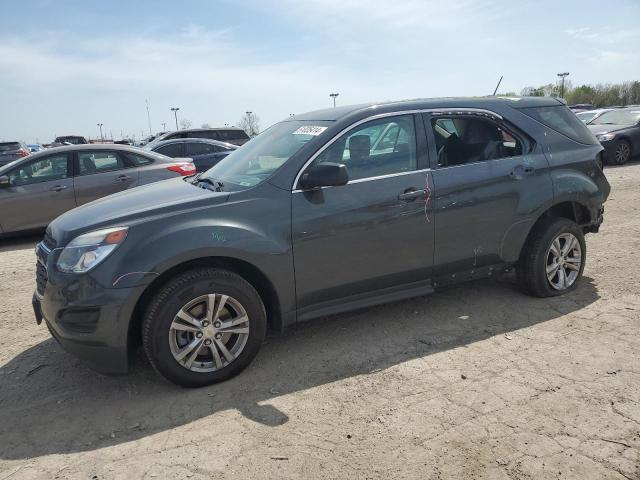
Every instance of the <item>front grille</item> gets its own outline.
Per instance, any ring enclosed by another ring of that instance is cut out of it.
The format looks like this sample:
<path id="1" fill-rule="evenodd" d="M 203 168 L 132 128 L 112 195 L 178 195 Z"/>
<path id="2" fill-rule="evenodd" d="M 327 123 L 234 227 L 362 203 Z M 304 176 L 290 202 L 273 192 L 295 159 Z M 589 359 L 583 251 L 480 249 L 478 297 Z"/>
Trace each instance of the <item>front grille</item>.
<path id="1" fill-rule="evenodd" d="M 39 260 L 36 265 L 36 289 L 38 294 L 43 296 L 48 277 L 46 268 Z"/>

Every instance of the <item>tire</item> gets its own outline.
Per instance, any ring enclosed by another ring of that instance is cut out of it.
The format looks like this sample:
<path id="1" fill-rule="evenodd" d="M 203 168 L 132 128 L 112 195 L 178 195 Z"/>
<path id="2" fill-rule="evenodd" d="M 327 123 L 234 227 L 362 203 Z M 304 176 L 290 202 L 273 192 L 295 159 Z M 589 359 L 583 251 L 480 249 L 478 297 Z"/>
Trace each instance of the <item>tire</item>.
<path id="1" fill-rule="evenodd" d="M 240 373 L 257 355 L 266 334 L 267 320 L 264 305 L 259 295 L 252 285 L 234 272 L 213 268 L 198 268 L 178 275 L 160 288 L 147 307 L 142 326 L 142 339 L 145 352 L 151 364 L 157 372 L 171 382 L 186 387 L 200 387 L 224 381 Z"/>
<path id="2" fill-rule="evenodd" d="M 627 140 L 621 139 L 616 142 L 613 151 L 613 162 L 617 165 L 621 165 L 625 163 L 631 159 L 632 153 L 631 144 Z"/>
<path id="3" fill-rule="evenodd" d="M 582 276 L 584 270 L 586 257 L 586 246 L 582 229 L 574 222 L 565 218 L 545 218 L 538 223 L 530 234 L 523 249 L 516 269 L 518 281 L 525 292 L 531 296 L 540 297 L 548 297 L 560 295 L 575 290 Z M 558 250 L 557 245 L 561 246 L 560 253 L 564 252 L 571 237 L 575 238 L 575 245 L 560 262 L 555 260 L 560 258 L 553 252 Z M 559 243 L 552 248 L 552 244 L 557 238 Z M 548 278 L 548 269 L 553 278 Z M 564 284 L 562 277 L 564 271 L 565 280 Z"/>

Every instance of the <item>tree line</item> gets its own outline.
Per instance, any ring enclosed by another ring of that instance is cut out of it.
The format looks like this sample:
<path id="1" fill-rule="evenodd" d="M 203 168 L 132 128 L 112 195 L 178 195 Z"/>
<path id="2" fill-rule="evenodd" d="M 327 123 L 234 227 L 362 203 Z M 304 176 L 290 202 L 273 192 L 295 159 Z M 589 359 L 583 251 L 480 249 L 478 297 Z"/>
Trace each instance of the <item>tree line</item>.
<path id="1" fill-rule="evenodd" d="M 582 85 L 574 88 L 569 80 L 564 84 L 564 99 L 569 105 L 578 104 L 591 104 L 598 108 L 613 106 L 640 105 L 640 81 L 631 81 L 613 84 Z M 536 87 L 529 86 L 522 89 L 520 93 L 521 96 L 543 96 L 560 97 L 561 87 L 560 82 Z M 508 92 L 506 93 L 497 95 L 508 96 L 516 96 L 516 92 Z"/>

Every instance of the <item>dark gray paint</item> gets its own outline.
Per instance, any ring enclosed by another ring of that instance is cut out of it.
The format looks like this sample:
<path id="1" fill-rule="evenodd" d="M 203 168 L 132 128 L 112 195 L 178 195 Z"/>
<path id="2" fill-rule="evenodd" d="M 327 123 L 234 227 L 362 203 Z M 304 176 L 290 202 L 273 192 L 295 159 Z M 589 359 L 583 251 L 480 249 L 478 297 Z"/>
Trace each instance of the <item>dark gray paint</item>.
<path id="1" fill-rule="evenodd" d="M 188 261 L 215 258 L 249 265 L 266 277 L 277 298 L 278 318 L 271 319 L 278 329 L 299 320 L 430 292 L 436 285 L 490 274 L 494 269 L 508 267 L 516 261 L 530 229 L 549 207 L 565 201 L 576 202 L 590 212 L 583 226 L 588 230 L 599 226 L 601 209 L 610 188 L 595 159 L 603 147 L 579 144 L 520 113 L 515 107 L 559 104 L 553 99 L 523 99 L 517 102 L 490 98 L 429 100 L 333 109 L 303 115 L 296 118 L 329 120 L 333 125 L 309 142 L 267 181 L 246 190 L 228 193 L 205 190 L 178 179 L 123 192 L 66 213 L 51 224 L 48 231 L 58 246 L 50 255 L 39 249 L 39 256 L 49 269 L 49 280 L 42 299 L 34 299 L 65 346 L 94 362 L 99 369 L 115 372 L 126 371 L 126 350 L 135 335 L 128 330 L 135 306 L 147 288 L 165 272 Z M 356 122 L 372 116 L 406 111 L 417 116 L 418 171 L 302 192 L 293 181 L 321 146 Z M 433 144 L 425 134 L 421 110 L 442 109 L 452 112 L 486 108 L 529 136 L 532 149 L 521 156 L 456 167 L 437 169 Z M 67 275 L 57 272 L 54 265 L 60 248 L 77 235 L 103 227 L 129 225 L 129 238 L 102 264 L 86 275 Z M 80 336 L 64 329 L 55 321 L 64 311 L 100 306 L 97 332 Z M 424 195 L 409 202 L 398 196 L 412 188 L 425 190 Z"/>

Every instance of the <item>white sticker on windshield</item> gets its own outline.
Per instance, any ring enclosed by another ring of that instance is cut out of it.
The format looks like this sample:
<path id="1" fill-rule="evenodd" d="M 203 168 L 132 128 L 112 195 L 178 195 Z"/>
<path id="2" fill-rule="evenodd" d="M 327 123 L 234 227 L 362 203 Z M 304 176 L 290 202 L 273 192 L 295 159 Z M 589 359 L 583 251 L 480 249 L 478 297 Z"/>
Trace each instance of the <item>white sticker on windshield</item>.
<path id="1" fill-rule="evenodd" d="M 316 136 L 320 135 L 323 131 L 327 129 L 327 127 L 319 126 L 302 126 L 297 129 L 297 130 L 292 133 L 295 135 L 307 135 Z"/>

